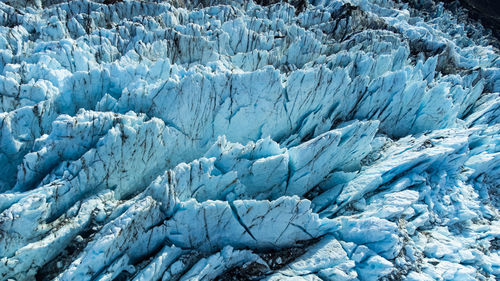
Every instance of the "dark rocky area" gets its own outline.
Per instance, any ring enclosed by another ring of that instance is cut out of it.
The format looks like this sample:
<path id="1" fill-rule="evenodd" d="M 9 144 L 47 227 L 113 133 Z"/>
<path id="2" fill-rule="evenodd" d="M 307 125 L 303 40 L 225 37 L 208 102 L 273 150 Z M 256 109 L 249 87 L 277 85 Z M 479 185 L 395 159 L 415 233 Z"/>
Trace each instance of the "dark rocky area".
<path id="1" fill-rule="evenodd" d="M 469 16 L 474 19 L 480 20 L 483 25 L 484 26 L 491 29 L 496 38 L 500 40 L 500 1 L 496 0 L 460 0 L 461 5 L 466 8 L 469 12 Z M 450 3 L 456 0 L 443 0 L 442 2 Z"/>

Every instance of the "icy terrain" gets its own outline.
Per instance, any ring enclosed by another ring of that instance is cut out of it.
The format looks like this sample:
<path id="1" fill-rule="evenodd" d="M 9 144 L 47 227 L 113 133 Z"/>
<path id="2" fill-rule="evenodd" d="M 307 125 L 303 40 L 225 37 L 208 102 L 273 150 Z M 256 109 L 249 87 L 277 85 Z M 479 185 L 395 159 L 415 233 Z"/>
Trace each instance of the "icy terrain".
<path id="1" fill-rule="evenodd" d="M 392 0 L 242 1 L 126 1 L 1 0 L 0 15 L 0 280 L 380 280 L 499 280 L 500 267 L 500 52 L 492 46 L 492 35 L 459 8 L 452 11 L 430 0 Z"/>

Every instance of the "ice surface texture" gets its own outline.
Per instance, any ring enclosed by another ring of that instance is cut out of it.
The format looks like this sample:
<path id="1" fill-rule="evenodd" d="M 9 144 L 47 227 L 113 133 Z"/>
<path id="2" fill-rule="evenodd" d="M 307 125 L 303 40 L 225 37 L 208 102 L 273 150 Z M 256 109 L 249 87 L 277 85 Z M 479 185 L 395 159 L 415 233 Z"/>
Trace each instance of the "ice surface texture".
<path id="1" fill-rule="evenodd" d="M 500 53 L 491 44 L 491 32 L 467 18 L 460 8 L 454 14 L 430 0 L 409 1 L 377 0 L 257 1 L 105 1 L 13 0 L 0 2 L 0 280 L 258 280 L 496 280 L 500 279 Z"/>

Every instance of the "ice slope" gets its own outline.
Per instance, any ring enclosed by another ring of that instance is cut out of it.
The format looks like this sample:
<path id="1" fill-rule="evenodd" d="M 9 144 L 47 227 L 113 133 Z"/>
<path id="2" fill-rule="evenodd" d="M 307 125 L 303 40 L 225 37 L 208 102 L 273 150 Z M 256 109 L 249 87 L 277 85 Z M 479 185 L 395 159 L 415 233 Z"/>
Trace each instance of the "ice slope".
<path id="1" fill-rule="evenodd" d="M 0 3 L 0 280 L 488 280 L 500 279 L 500 55 L 490 31 L 468 18 L 462 8 L 451 12 L 432 0 L 232 1 L 105 1 L 13 0 Z"/>

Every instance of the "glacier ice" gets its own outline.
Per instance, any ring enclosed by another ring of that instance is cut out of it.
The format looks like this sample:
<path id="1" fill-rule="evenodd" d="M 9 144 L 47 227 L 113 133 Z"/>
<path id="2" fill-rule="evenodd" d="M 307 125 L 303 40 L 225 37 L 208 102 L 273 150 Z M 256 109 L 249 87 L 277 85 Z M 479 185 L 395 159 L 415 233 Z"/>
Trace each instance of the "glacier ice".
<path id="1" fill-rule="evenodd" d="M 431 0 L 291 0 L 287 1 L 197 0 L 154 1 L 126 0 L 12 0 L 0 2 L 0 280 L 453 280 L 496 280 L 500 278 L 500 55 L 490 31 L 467 16 L 465 9 Z"/>

